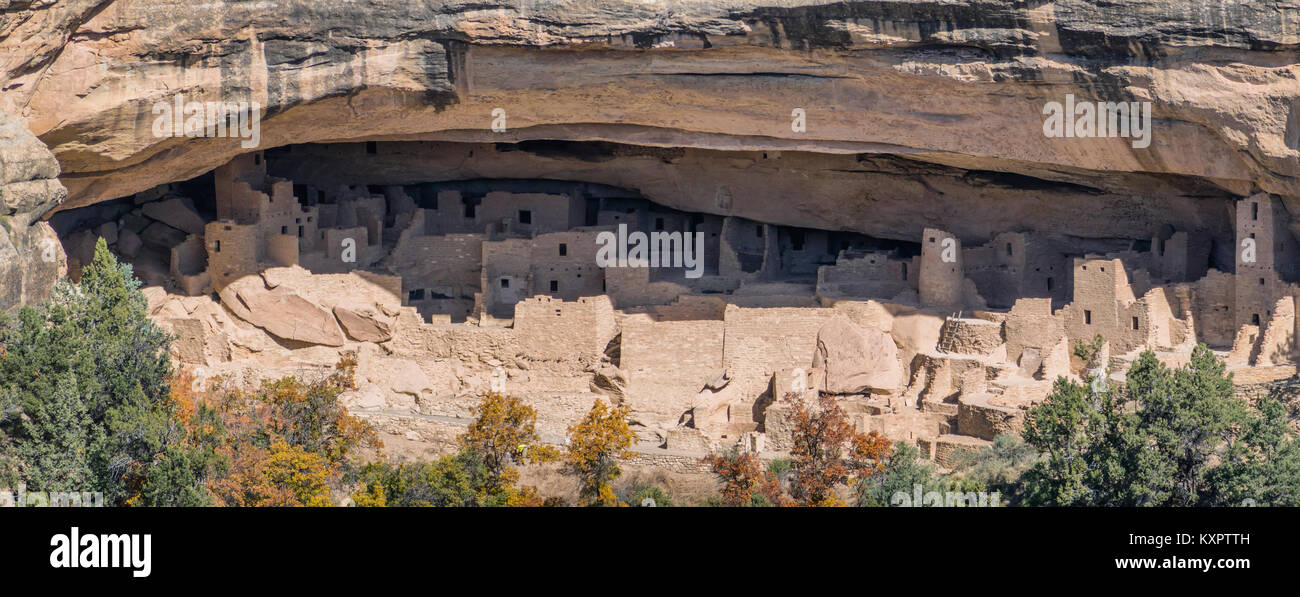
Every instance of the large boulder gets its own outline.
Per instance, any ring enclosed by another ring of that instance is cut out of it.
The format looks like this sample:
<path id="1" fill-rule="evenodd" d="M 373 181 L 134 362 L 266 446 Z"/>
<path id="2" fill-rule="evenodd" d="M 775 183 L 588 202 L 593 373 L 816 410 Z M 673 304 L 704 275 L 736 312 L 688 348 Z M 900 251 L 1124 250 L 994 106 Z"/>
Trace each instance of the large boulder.
<path id="1" fill-rule="evenodd" d="M 627 385 L 626 375 L 617 367 L 610 365 L 603 365 L 595 368 L 592 372 L 592 379 L 589 384 L 590 391 L 608 396 L 616 403 L 621 404 L 626 399 Z"/>
<path id="2" fill-rule="evenodd" d="M 872 392 L 893 392 L 903 385 L 905 378 L 897 347 L 891 336 L 878 330 L 859 327 L 846 317 L 841 315 L 833 318 L 821 327 L 817 336 L 817 345 L 812 367 L 825 369 L 824 391 L 836 394 L 862 394 Z"/>
<path id="3" fill-rule="evenodd" d="M 165 252 L 185 241 L 188 235 L 184 231 L 174 228 L 161 222 L 154 222 L 148 226 L 139 234 L 144 245 Z"/>
<path id="4" fill-rule="evenodd" d="M 387 315 L 376 308 L 370 307 L 348 306 L 338 305 L 333 308 L 333 312 L 349 337 L 362 342 L 385 342 L 392 338 L 395 319 Z"/>
<path id="5" fill-rule="evenodd" d="M 238 280 L 222 289 L 220 295 L 223 304 L 235 315 L 283 340 L 330 346 L 343 346 L 346 339 L 335 318 L 329 311 L 295 293 L 290 287 L 282 286 L 268 290 L 260 277 L 250 276 Z"/>
<path id="6" fill-rule="evenodd" d="M 167 200 L 147 203 L 143 205 L 142 212 L 145 216 L 163 223 L 171 227 L 196 236 L 202 236 L 205 231 L 205 221 L 188 198 L 174 197 Z"/>
<path id="7" fill-rule="evenodd" d="M 118 234 L 117 252 L 129 258 L 137 256 L 143 247 L 143 243 L 139 236 L 129 228 L 121 228 Z"/>

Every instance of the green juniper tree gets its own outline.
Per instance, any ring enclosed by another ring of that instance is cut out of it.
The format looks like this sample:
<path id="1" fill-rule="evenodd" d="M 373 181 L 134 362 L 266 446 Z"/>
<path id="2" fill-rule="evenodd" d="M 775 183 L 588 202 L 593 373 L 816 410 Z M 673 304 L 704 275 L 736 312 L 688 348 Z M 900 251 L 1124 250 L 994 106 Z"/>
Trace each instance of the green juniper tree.
<path id="1" fill-rule="evenodd" d="M 937 473 L 933 465 L 923 458 L 920 451 L 912 442 L 900 442 L 893 443 L 893 449 L 881 473 L 864 477 L 857 485 L 857 505 L 865 507 L 885 507 L 895 505 L 891 501 L 895 495 L 901 494 L 912 497 L 916 485 L 920 485 L 922 493 L 947 490 L 949 486 Z"/>
<path id="2" fill-rule="evenodd" d="M 482 478 L 481 462 L 465 450 L 456 454 L 443 456 L 434 461 L 396 464 L 377 462 L 366 465 L 360 472 L 360 490 L 352 496 L 358 506 L 447 507 L 480 506 L 479 496 L 484 492 L 475 483 L 475 476 Z"/>
<path id="3" fill-rule="evenodd" d="M 1166 367 L 1148 350 L 1131 365 L 1123 388 L 1088 387 L 1059 378 L 1049 398 L 1029 411 L 1022 434 L 1026 443 L 1038 451 L 1042 458 L 1022 476 L 1026 503 L 1044 505 L 1143 506 L 1235 505 L 1247 500 L 1259 503 L 1293 503 L 1300 492 L 1300 446 L 1294 432 L 1287 425 L 1285 409 L 1273 399 L 1262 400 L 1256 412 L 1235 395 L 1231 374 L 1204 344 L 1195 347 L 1188 365 L 1174 371 Z"/>
<path id="4" fill-rule="evenodd" d="M 1248 422 L 1237 437 L 1230 438 L 1221 464 L 1209 470 L 1206 475 L 1208 487 L 1202 498 L 1203 503 L 1221 506 L 1248 506 L 1253 505 L 1300 506 L 1300 438 L 1289 428 L 1287 408 L 1274 396 L 1267 396 L 1256 405 L 1260 415 Z"/>
<path id="5" fill-rule="evenodd" d="M 89 447 L 87 441 L 89 422 L 84 403 L 78 394 L 75 375 L 66 373 L 54 379 L 54 392 L 40 400 L 28 396 L 22 411 L 25 415 L 17 421 L 18 436 L 26 439 L 15 447 L 17 460 L 26 464 L 21 468 L 26 474 L 26 485 L 35 488 L 49 488 L 53 490 L 70 491 L 90 487 L 92 473 L 89 466 Z"/>
<path id="6" fill-rule="evenodd" d="M 139 494 L 149 468 L 183 433 L 167 407 L 171 366 L 167 350 L 170 338 L 147 318 L 147 303 L 129 265 L 119 264 L 100 238 L 92 262 L 84 267 L 80 283 L 60 282 L 46 303 L 21 308 L 15 316 L 0 317 L 0 451 L 0 461 L 9 463 L 16 479 L 33 491 L 102 491 L 107 504 L 122 504 Z"/>

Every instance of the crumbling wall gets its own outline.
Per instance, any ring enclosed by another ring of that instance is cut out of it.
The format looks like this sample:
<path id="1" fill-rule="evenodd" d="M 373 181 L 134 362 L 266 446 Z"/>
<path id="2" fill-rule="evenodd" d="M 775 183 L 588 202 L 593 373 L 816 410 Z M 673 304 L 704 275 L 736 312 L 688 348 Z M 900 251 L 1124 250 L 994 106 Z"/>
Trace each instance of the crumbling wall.
<path id="1" fill-rule="evenodd" d="M 569 302 L 540 296 L 524 299 L 515 305 L 514 324 L 523 351 L 530 359 L 545 361 L 567 361 L 576 360 L 589 365 L 600 362 L 605 348 L 617 332 L 612 305 L 607 297 L 591 297 Z"/>
<path id="2" fill-rule="evenodd" d="M 970 318 L 949 318 L 945 321 L 940 338 L 939 347 L 946 352 L 973 355 L 991 355 L 1004 344 L 1002 323 Z"/>
<path id="3" fill-rule="evenodd" d="M 509 221 L 512 230 L 519 233 L 541 233 L 565 231 L 582 222 L 572 220 L 574 199 L 567 195 L 530 193 L 488 192 L 478 207 L 480 222 L 496 222 Z"/>
<path id="4" fill-rule="evenodd" d="M 505 239 L 500 241 L 487 241 L 482 244 L 483 263 L 482 268 L 482 291 L 483 309 L 489 314 L 496 317 L 507 318 L 516 316 L 515 307 L 519 300 L 532 295 L 531 264 L 531 242 L 527 239 Z"/>
<path id="5" fill-rule="evenodd" d="M 211 279 L 207 270 L 207 252 L 202 238 L 194 235 L 189 235 L 184 242 L 173 247 L 170 252 L 170 272 L 180 288 L 182 293 L 189 296 L 196 296 L 211 291 Z"/>
<path id="6" fill-rule="evenodd" d="M 1003 324 L 1007 348 L 1007 360 L 1018 365 L 1028 375 L 1033 375 L 1038 372 L 1043 363 L 1055 346 L 1065 338 L 1064 322 L 1051 311 L 1051 298 L 1023 298 L 1016 301 Z"/>
<path id="7" fill-rule="evenodd" d="M 1198 340 L 1212 347 L 1221 349 L 1231 347 L 1238 330 L 1235 321 L 1235 294 L 1236 282 L 1233 275 L 1216 270 L 1209 270 L 1206 276 L 1192 285 L 1192 304 Z"/>
<path id="8" fill-rule="evenodd" d="M 260 188 L 266 176 L 266 165 L 263 152 L 258 151 L 239 155 L 214 170 L 214 186 L 217 216 L 218 220 L 235 220 L 242 224 L 252 223 L 256 215 L 255 204 L 248 201 L 248 194 L 255 188 Z"/>
<path id="9" fill-rule="evenodd" d="M 1186 231 L 1176 231 L 1164 239 L 1158 235 L 1152 239 L 1151 259 L 1153 273 L 1168 281 L 1175 282 L 1191 282 L 1202 278 L 1207 273 L 1211 247 L 1211 238 L 1204 234 L 1193 234 Z"/>
<path id="10" fill-rule="evenodd" d="M 827 296 L 848 296 L 889 298 L 894 297 L 906 290 L 917 286 L 917 268 L 912 259 L 895 259 L 885 252 L 872 252 L 861 256 L 843 251 L 834 264 L 818 267 L 817 294 Z"/>
<path id="11" fill-rule="evenodd" d="M 648 305 L 664 304 L 683 294 L 688 293 L 690 289 L 684 285 L 672 282 L 650 282 L 651 271 L 647 267 L 613 267 L 604 269 L 603 273 L 606 292 L 620 309 Z"/>
<path id="12" fill-rule="evenodd" d="M 423 290 L 423 300 L 434 300 L 436 295 L 451 298 L 471 298 L 480 288 L 483 263 L 483 234 L 454 234 L 431 236 L 413 234 L 414 230 L 423 226 L 423 210 L 413 217 L 412 227 L 401 235 L 386 263 L 389 270 L 401 275 L 408 300 L 412 291 Z"/>
<path id="13" fill-rule="evenodd" d="M 958 401 L 958 414 L 956 431 L 961 434 L 992 441 L 999 434 L 1018 434 L 1023 427 L 1023 422 L 1026 411 L 1019 408 L 994 404 L 990 400 L 992 396 L 986 393 L 963 395 Z"/>
<path id="14" fill-rule="evenodd" d="M 817 332 L 826 321 L 835 314 L 835 309 L 817 308 L 747 308 L 729 305 L 724 313 L 724 366 L 743 395 L 755 398 L 765 389 L 773 373 L 781 369 L 810 366 L 815 349 Z"/>
<path id="15" fill-rule="evenodd" d="M 796 228 L 777 230 L 782 275 L 809 275 L 816 274 L 820 267 L 833 260 L 834 253 L 829 251 L 829 233 L 825 231 Z"/>
<path id="16" fill-rule="evenodd" d="M 987 381 L 997 373 L 986 360 L 973 356 L 932 352 L 916 354 L 911 364 L 913 374 L 907 394 L 916 395 L 923 410 L 941 403 L 955 403 L 959 395 L 981 392 L 987 388 Z M 950 409 L 939 409 L 944 413 Z"/>
<path id="17" fill-rule="evenodd" d="M 709 381 L 720 375 L 723 369 L 724 340 L 724 322 L 720 320 L 687 320 L 665 321 L 625 320 L 621 327 L 620 364 L 628 379 L 627 397 L 634 410 L 662 416 L 671 423 L 691 406 L 696 396 Z"/>
<path id="18" fill-rule="evenodd" d="M 1143 295 L 1139 303 L 1144 309 L 1137 314 L 1129 317 L 1139 317 L 1140 327 L 1139 331 L 1145 333 L 1144 346 L 1158 350 L 1169 350 L 1183 342 L 1184 330 L 1180 325 L 1178 307 L 1176 303 L 1171 301 L 1169 292 L 1162 286 L 1150 290 Z"/>
<path id="19" fill-rule="evenodd" d="M 259 236 L 261 227 L 251 224 L 238 224 L 231 221 L 209 222 L 204 229 L 208 255 L 208 267 L 214 289 L 219 291 L 227 285 L 243 276 L 257 273 L 259 258 L 258 249 L 261 245 Z"/>
<path id="20" fill-rule="evenodd" d="M 740 280 L 756 279 L 761 276 L 766 264 L 767 252 L 767 238 L 771 231 L 767 230 L 768 226 L 762 223 L 735 217 L 726 217 L 722 226 L 719 253 L 719 275 L 725 278 Z"/>
<path id="21" fill-rule="evenodd" d="M 997 235 L 986 245 L 966 249 L 962 255 L 963 263 L 962 271 L 976 286 L 980 294 L 991 306 L 1005 308 L 1011 306 L 1017 298 L 1023 296 L 1023 283 L 1027 260 L 1026 237 L 1023 233 L 1005 232 Z"/>
<path id="22" fill-rule="evenodd" d="M 1270 310 L 1272 314 L 1264 330 L 1252 360 L 1252 364 L 1258 366 L 1269 366 L 1292 363 L 1296 355 L 1297 347 L 1295 295 L 1278 298 Z"/>
<path id="23" fill-rule="evenodd" d="M 1072 293 L 1072 281 L 1071 264 L 1055 243 L 1037 234 L 1026 234 L 1025 252 L 1026 260 L 1022 276 L 1021 297 L 1050 297 L 1058 305 L 1068 300 Z"/>
<path id="24" fill-rule="evenodd" d="M 623 315 L 621 321 L 635 320 L 642 321 L 722 320 L 728 303 L 721 297 L 709 295 L 681 295 L 664 304 L 658 305 L 651 305 L 621 309 Z"/>
<path id="25" fill-rule="evenodd" d="M 266 237 L 266 261 L 273 266 L 290 266 L 299 264 L 299 241 L 297 237 L 285 234 L 276 234 Z"/>

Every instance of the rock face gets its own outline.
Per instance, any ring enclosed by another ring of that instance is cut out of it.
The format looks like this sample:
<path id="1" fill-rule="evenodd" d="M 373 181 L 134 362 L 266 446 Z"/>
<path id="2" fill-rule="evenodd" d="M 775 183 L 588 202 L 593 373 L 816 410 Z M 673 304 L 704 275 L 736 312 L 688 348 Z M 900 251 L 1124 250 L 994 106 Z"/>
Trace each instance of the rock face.
<path id="1" fill-rule="evenodd" d="M 825 368 L 824 391 L 836 394 L 861 394 L 896 390 L 903 384 L 905 378 L 897 347 L 889 334 L 873 329 L 859 327 L 843 315 L 838 315 L 822 326 L 817 335 L 817 347 L 813 361 L 813 368 Z"/>
<path id="2" fill-rule="evenodd" d="M 38 301 L 46 297 L 56 281 L 66 273 L 66 259 L 62 245 L 51 227 L 39 218 L 62 201 L 67 192 L 58 181 L 59 165 L 47 148 L 18 121 L 0 111 L 0 310 L 12 308 L 18 305 Z"/>
<path id="3" fill-rule="evenodd" d="M 1139 239 L 1139 229 L 1163 215 L 1222 229 L 1220 205 L 1205 200 L 1267 191 L 1300 208 L 1300 76 L 1288 53 L 1300 39 L 1300 0 L 1229 4 L 1208 0 L 1060 0 L 1052 3 L 931 0 L 826 3 L 819 0 L 688 0 L 667 5 L 630 0 L 550 0 L 482 5 L 453 2 L 286 0 L 273 11 L 255 3 L 174 4 L 157 0 L 62 0 L 8 5 L 0 46 L 0 109 L 17 115 L 52 148 L 61 163 L 73 208 L 200 175 L 248 150 L 239 138 L 156 137 L 154 105 L 172 100 L 258 102 L 260 148 L 335 140 L 406 140 L 476 142 L 598 141 L 617 144 L 575 155 L 562 144 L 536 146 L 538 169 L 556 178 L 581 174 L 629 146 L 648 161 L 613 177 L 666 206 L 795 225 L 846 229 L 902 240 L 931 225 L 968 237 L 984 233 L 984 222 L 966 223 L 952 214 L 991 213 L 1002 230 L 1029 223 L 1085 236 L 1118 233 Z M 1043 135 L 1043 108 L 1072 94 L 1080 101 L 1151 102 L 1151 145 L 1138 148 L 1125 137 L 1054 138 Z M 1095 229 L 1069 230 L 1069 223 L 1104 211 Z M 505 111 L 506 132 L 490 131 L 497 108 Z M 708 169 L 725 164 L 725 177 Z"/>

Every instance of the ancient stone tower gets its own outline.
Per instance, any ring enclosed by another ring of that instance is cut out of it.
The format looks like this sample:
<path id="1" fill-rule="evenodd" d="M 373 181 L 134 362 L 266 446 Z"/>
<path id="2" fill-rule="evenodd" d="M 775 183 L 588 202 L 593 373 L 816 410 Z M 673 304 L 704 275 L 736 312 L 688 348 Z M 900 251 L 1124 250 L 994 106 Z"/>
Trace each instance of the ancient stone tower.
<path id="1" fill-rule="evenodd" d="M 923 231 L 922 254 L 919 277 L 919 294 L 921 303 L 925 305 L 952 307 L 960 307 L 962 302 L 962 283 L 964 275 L 960 240 L 956 236 L 941 230 L 928 228 Z"/>
<path id="2" fill-rule="evenodd" d="M 1264 192 L 1236 202 L 1235 290 L 1234 321 L 1238 328 L 1244 325 L 1263 326 L 1272 314 L 1273 303 L 1277 293 L 1286 282 L 1293 279 L 1296 260 L 1300 255 L 1297 251 L 1296 243 L 1288 228 L 1290 217 L 1282 203 Z"/>

